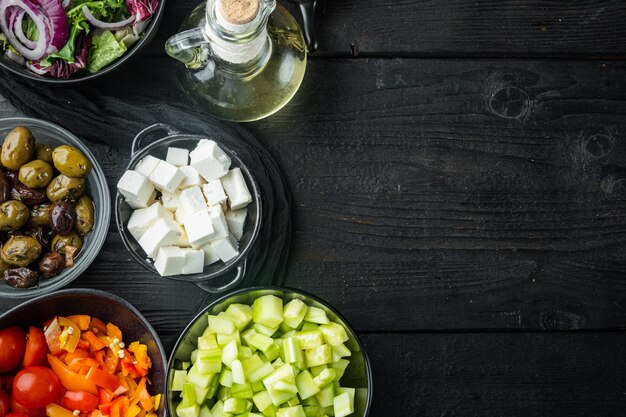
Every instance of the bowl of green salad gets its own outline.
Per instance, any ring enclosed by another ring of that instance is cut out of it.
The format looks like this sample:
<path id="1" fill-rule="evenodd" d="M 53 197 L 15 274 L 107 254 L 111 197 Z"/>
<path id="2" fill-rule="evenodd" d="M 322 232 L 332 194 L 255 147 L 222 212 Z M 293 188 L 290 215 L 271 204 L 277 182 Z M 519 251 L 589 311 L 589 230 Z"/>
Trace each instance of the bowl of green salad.
<path id="1" fill-rule="evenodd" d="M 166 404 L 169 415 L 173 417 L 195 417 L 245 415 L 249 417 L 271 416 L 290 417 L 327 416 L 344 417 L 348 416 L 363 417 L 369 415 L 372 399 L 372 372 L 368 358 L 356 334 L 345 318 L 329 305 L 317 297 L 298 290 L 273 287 L 256 287 L 235 292 L 211 303 L 202 310 L 182 332 L 170 357 L 166 379 Z"/>
<path id="2" fill-rule="evenodd" d="M 12 73 L 32 80 L 52 84 L 72 84 L 92 79 L 114 71 L 146 47 L 155 36 L 163 16 L 165 0 L 0 0 L 0 66 Z"/>

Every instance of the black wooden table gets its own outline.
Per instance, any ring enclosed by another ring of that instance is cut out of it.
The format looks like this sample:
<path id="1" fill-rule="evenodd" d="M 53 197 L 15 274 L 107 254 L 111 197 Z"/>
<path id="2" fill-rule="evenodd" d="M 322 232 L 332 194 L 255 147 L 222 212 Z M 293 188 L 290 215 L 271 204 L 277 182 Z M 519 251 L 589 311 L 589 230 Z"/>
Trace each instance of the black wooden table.
<path id="1" fill-rule="evenodd" d="M 294 242 L 286 285 L 313 292 L 339 308 L 357 328 L 372 359 L 375 379 L 375 404 L 371 416 L 622 416 L 626 407 L 626 129 L 626 4 L 621 0 L 458 0 L 434 1 L 330 0 L 321 3 L 318 18 L 321 50 L 312 56 L 304 84 L 291 104 L 274 117 L 246 126 L 270 149 L 281 165 L 294 196 Z M 150 276 L 127 255 L 113 225 L 104 249 L 89 271 L 71 286 L 105 289 L 130 300 L 153 322 L 167 349 L 206 296 L 193 287 Z M 184 100 L 174 82 L 173 65 L 161 48 L 198 0 L 170 0 L 161 33 L 137 64 L 118 73 L 115 80 L 130 98 L 139 94 L 168 101 Z M 132 135 L 122 127 L 109 146 L 91 142 L 113 188 L 128 159 Z M 19 115 L 6 103 L 0 102 L 0 117 Z M 107 94 L 104 84 L 91 87 L 93 93 Z M 16 304 L 2 300 L 1 310 Z"/>

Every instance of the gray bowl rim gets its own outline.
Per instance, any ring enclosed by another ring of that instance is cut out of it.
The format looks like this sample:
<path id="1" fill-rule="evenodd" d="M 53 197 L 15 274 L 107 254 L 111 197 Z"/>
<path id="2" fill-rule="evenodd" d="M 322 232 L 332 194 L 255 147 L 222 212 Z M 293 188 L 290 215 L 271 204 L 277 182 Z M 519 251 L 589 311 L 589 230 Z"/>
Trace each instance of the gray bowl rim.
<path id="1" fill-rule="evenodd" d="M 288 287 L 270 286 L 255 286 L 237 290 L 224 295 L 217 299 L 211 302 L 194 316 L 185 327 L 178 337 L 173 347 L 167 364 L 167 368 L 165 376 L 165 386 L 164 399 L 168 416 L 174 416 L 169 399 L 169 383 L 171 372 L 174 366 L 175 356 L 174 354 L 184 338 L 194 324 L 211 309 L 220 303 L 232 297 L 255 291 L 279 291 L 285 293 L 295 293 L 309 298 L 323 305 L 333 312 L 352 333 L 360 349 L 363 356 L 367 375 L 368 387 L 368 391 L 366 404 L 363 416 L 367 417 L 370 411 L 373 395 L 373 374 L 370 360 L 364 346 L 353 327 L 345 317 L 335 308 L 321 298 L 306 291 L 301 290 Z"/>
<path id="2" fill-rule="evenodd" d="M 221 269 L 210 274 L 178 275 L 162 277 L 154 269 L 153 264 L 148 265 L 148 261 L 136 251 L 130 247 L 129 241 L 128 232 L 120 217 L 120 210 L 119 206 L 121 198 L 119 191 L 116 191 L 114 203 L 115 217 L 115 223 L 123 244 L 134 260 L 138 263 L 146 270 L 159 277 L 181 282 L 202 283 L 223 277 L 227 273 L 247 261 L 247 256 L 253 248 L 261 230 L 263 209 L 262 198 L 260 194 L 258 184 L 248 168 L 237 154 L 226 145 L 221 143 L 217 140 L 213 139 L 222 147 L 226 149 L 231 157 L 234 156 L 238 164 L 252 184 L 253 189 L 254 201 L 257 206 L 257 217 L 252 235 L 248 243 L 233 260 L 229 264 L 225 264 Z M 187 133 L 176 131 L 154 141 L 136 150 L 136 152 L 131 154 L 131 158 L 125 170 L 133 169 L 142 157 L 143 158 L 151 150 L 159 146 L 164 142 L 174 139 L 189 140 L 196 140 L 207 139 L 207 135 Z M 230 130 L 228 126 L 222 124 L 222 128 Z"/>
<path id="3" fill-rule="evenodd" d="M 163 18 L 166 0 L 159 0 L 156 13 L 154 14 L 148 27 L 143 33 L 144 36 L 124 55 L 118 60 L 96 73 L 84 75 L 73 78 L 63 79 L 42 76 L 22 67 L 17 68 L 5 62 L 3 57 L 0 57 L 0 67 L 17 76 L 45 84 L 62 86 L 66 86 L 86 82 L 105 75 L 119 68 L 134 57 L 138 56 L 141 51 L 152 42 L 157 33 Z"/>
<path id="4" fill-rule="evenodd" d="M 105 188 L 101 190 L 104 207 L 103 208 L 104 217 L 99 220 L 104 226 L 101 239 L 91 242 L 95 246 L 84 247 L 84 253 L 90 255 L 85 257 L 80 257 L 73 268 L 65 271 L 57 277 L 53 278 L 56 282 L 45 288 L 33 288 L 16 290 L 9 295 L 4 295 L 0 294 L 0 298 L 11 299 L 26 299 L 56 292 L 60 289 L 74 281 L 87 270 L 87 269 L 95 260 L 102 249 L 109 231 L 112 207 L 110 197 L 110 191 L 106 181 L 106 177 L 99 163 L 85 142 L 68 130 L 56 124 L 40 119 L 25 117 L 0 118 L 1 122 L 13 122 L 17 125 L 23 125 L 28 126 L 34 124 L 40 124 L 61 131 L 66 136 L 71 138 L 81 144 L 87 150 L 87 154 L 92 164 L 92 173 L 104 184 Z M 63 274 L 69 274 L 76 270 L 80 271 L 68 280 L 64 280 Z"/>

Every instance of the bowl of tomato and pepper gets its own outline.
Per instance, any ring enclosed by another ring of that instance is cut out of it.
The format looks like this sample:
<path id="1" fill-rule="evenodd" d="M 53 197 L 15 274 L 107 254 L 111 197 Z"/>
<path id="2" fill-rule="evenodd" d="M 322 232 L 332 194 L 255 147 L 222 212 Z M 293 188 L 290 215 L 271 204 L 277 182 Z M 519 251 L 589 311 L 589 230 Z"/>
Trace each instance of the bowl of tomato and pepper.
<path id="1" fill-rule="evenodd" d="M 165 354 L 156 333 L 144 317 L 131 305 L 124 300 L 109 293 L 93 290 L 65 290 L 29 301 L 1 315 L 0 322 L 0 417 L 164 417 L 164 406 L 161 395 L 164 390 Z"/>

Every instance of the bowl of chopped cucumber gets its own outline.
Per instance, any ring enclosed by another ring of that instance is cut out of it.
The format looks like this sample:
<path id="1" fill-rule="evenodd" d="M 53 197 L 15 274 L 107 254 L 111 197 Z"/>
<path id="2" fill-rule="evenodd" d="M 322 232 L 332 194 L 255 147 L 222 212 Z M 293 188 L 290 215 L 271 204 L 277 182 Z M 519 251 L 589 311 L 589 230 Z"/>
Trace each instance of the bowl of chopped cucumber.
<path id="1" fill-rule="evenodd" d="M 202 310 L 182 332 L 170 357 L 166 379 L 166 404 L 170 417 L 225 417 L 235 415 L 245 415 L 249 417 L 273 416 L 282 417 L 348 416 L 363 417 L 368 415 L 372 398 L 372 374 L 369 360 L 353 329 L 337 311 L 319 298 L 298 290 L 272 287 L 256 287 L 235 292 L 215 301 Z"/>

